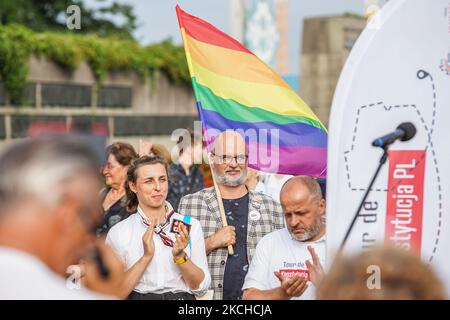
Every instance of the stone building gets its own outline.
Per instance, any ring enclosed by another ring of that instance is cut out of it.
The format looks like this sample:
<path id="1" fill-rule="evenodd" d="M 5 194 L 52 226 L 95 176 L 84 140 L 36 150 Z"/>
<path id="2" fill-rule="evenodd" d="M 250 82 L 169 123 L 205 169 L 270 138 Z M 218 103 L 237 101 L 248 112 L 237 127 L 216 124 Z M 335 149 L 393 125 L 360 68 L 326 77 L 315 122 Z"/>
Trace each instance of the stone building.
<path id="1" fill-rule="evenodd" d="M 300 63 L 300 95 L 303 99 L 311 108 L 325 126 L 328 126 L 328 120 L 335 88 L 342 69 L 350 51 L 366 24 L 366 18 L 355 15 L 308 18 L 304 20 L 303 35 Z"/>
<path id="2" fill-rule="evenodd" d="M 83 62 L 75 71 L 70 71 L 47 59 L 31 56 L 29 60 L 29 72 L 27 85 L 23 93 L 23 103 L 19 106 L 7 105 L 7 94 L 0 80 L 0 145 L 18 138 L 27 137 L 42 126 L 69 127 L 76 125 L 102 132 L 107 135 L 109 141 L 128 141 L 137 147 L 139 138 L 144 137 L 158 143 L 162 143 L 169 146 L 176 143 L 170 140 L 171 132 L 178 128 L 193 128 L 193 121 L 197 119 L 197 112 L 191 85 L 173 85 L 161 71 L 152 80 L 144 79 L 132 71 L 110 72 L 102 83 L 98 84 L 88 64 Z"/>

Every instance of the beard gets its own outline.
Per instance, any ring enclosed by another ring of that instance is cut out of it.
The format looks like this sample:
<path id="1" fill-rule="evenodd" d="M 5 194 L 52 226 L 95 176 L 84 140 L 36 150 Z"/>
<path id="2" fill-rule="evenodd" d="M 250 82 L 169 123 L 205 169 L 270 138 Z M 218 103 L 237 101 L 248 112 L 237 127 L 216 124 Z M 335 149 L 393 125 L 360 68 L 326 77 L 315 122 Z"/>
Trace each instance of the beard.
<path id="1" fill-rule="evenodd" d="M 305 233 L 301 236 L 295 235 L 288 227 L 288 230 L 292 237 L 298 241 L 304 242 L 309 240 L 313 238 L 319 234 L 322 228 L 325 224 L 325 216 L 323 215 L 316 219 L 314 224 L 313 226 L 309 228 L 305 228 Z"/>
<path id="2" fill-rule="evenodd" d="M 215 173 L 217 179 L 217 183 L 223 185 L 231 187 L 236 187 L 244 184 L 247 178 L 247 168 L 246 168 L 242 170 L 238 169 L 230 170 L 225 170 L 225 174 L 219 174 L 216 170 Z M 237 177 L 231 177 L 226 174 L 231 171 L 240 171 L 241 174 Z"/>

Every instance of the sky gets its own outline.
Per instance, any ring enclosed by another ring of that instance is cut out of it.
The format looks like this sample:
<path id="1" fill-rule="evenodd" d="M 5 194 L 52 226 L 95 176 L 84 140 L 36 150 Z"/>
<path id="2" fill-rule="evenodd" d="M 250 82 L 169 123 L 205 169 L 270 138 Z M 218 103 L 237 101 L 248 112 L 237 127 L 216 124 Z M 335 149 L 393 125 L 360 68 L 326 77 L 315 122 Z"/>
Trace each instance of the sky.
<path id="1" fill-rule="evenodd" d="M 181 38 L 175 11 L 175 6 L 178 4 L 184 10 L 207 21 L 224 32 L 228 33 L 230 29 L 229 24 L 229 0 L 116 0 L 116 2 L 129 4 L 132 5 L 137 16 L 139 26 L 135 33 L 136 39 L 143 44 L 148 44 L 161 41 L 170 37 L 176 44 L 181 44 Z M 367 0 L 289 0 L 289 67 L 291 74 L 299 74 L 299 59 L 302 33 L 303 19 L 306 17 L 311 17 L 331 15 L 337 15 L 348 12 L 360 14 L 364 13 L 364 2 Z M 84 0 L 85 4 L 92 7 L 97 7 L 97 0 Z M 110 3 L 113 1 L 107 0 L 99 3 Z M 379 4 L 383 4 L 386 0 L 381 0 Z"/>

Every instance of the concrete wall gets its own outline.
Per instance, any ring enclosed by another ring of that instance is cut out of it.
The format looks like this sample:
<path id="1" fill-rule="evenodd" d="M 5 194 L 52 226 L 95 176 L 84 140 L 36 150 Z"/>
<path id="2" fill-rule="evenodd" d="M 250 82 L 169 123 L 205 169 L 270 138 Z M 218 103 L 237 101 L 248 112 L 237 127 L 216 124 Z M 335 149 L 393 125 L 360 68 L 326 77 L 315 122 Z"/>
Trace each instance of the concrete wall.
<path id="1" fill-rule="evenodd" d="M 176 86 L 171 84 L 163 73 L 158 73 L 153 82 L 149 79 L 143 79 L 135 73 L 128 71 L 111 72 L 107 75 L 106 79 L 102 81 L 101 85 L 106 86 L 114 86 L 132 89 L 132 96 L 131 109 L 140 113 L 153 114 L 179 114 L 196 115 L 195 101 L 193 96 L 191 87 L 182 85 Z M 29 82 L 39 85 L 51 83 L 95 86 L 96 82 L 94 75 L 86 62 L 82 62 L 79 67 L 73 72 L 61 67 L 54 63 L 44 58 L 32 56 L 29 61 Z M 95 108 L 99 106 L 96 99 L 92 99 L 91 107 Z M 35 108 L 42 107 L 38 103 Z M 95 90 L 91 93 L 95 96 Z"/>
<path id="2" fill-rule="evenodd" d="M 94 76 L 88 64 L 84 62 L 74 71 L 68 70 L 44 58 L 32 56 L 29 61 L 29 74 L 27 88 L 24 93 L 25 101 L 22 106 L 13 106 L 7 103 L 8 99 L 4 89 L 0 88 L 0 144 L 13 139 L 19 139 L 25 137 L 29 134 L 30 125 L 36 121 L 65 123 L 68 127 L 76 123 L 99 124 L 107 128 L 109 139 L 113 141 L 121 140 L 136 143 L 140 137 L 146 137 L 161 142 L 170 143 L 170 135 L 175 128 L 193 128 L 193 121 L 198 117 L 191 85 L 173 85 L 163 73 L 158 73 L 153 80 L 143 79 L 134 72 L 110 72 L 98 87 Z"/>
<path id="3" fill-rule="evenodd" d="M 329 114 L 331 107 L 334 91 L 343 66 L 354 43 L 366 24 L 365 19 L 352 16 L 337 16 L 333 17 L 327 17 L 309 18 L 304 20 L 303 38 L 300 61 L 300 95 L 311 108 L 323 123 L 327 127 Z"/>

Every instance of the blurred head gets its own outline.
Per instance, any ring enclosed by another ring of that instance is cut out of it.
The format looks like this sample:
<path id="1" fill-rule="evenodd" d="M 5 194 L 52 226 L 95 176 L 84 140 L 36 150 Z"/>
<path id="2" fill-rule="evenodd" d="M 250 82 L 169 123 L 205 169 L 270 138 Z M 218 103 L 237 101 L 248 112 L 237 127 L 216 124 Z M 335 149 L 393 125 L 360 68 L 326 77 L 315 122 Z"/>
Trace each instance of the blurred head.
<path id="1" fill-rule="evenodd" d="M 174 155 L 178 158 L 178 163 L 186 165 L 191 165 L 195 163 L 201 163 L 203 151 L 203 144 L 200 136 L 196 140 L 196 137 L 194 133 L 186 130 L 186 133 L 180 136 L 177 142 L 178 149 L 177 147 L 178 154 Z"/>
<path id="2" fill-rule="evenodd" d="M 160 209 L 164 205 L 167 197 L 169 184 L 168 179 L 168 169 L 167 162 L 163 159 L 159 157 L 144 156 L 133 161 L 128 170 L 127 177 L 126 191 L 127 197 L 127 208 L 131 211 L 135 211 L 138 205 L 148 208 Z"/>
<path id="3" fill-rule="evenodd" d="M 0 227 L 0 245 L 12 247 L 35 255 L 56 272 L 64 275 L 68 265 L 78 262 L 95 235 L 94 231 L 101 219 L 102 212 L 98 198 L 100 186 L 98 171 L 99 163 L 91 149 L 72 137 L 44 137 L 20 142 L 7 149 L 0 157 Z"/>
<path id="4" fill-rule="evenodd" d="M 171 159 L 171 156 L 168 150 L 163 145 L 157 144 L 153 144 L 151 150 L 151 154 L 150 152 L 149 156 L 158 157 L 162 158 L 166 163 L 170 163 Z"/>
<path id="5" fill-rule="evenodd" d="M 349 299 L 356 300 L 416 300 L 445 299 L 443 287 L 433 271 L 428 265 L 421 261 L 420 257 L 410 252 L 401 249 L 390 247 L 379 247 L 348 257 L 337 257 L 329 272 L 319 286 L 317 293 L 318 299 L 324 299 L 345 300 Z M 377 285 L 379 287 L 371 287 Z"/>
<path id="6" fill-rule="evenodd" d="M 107 157 L 107 162 L 103 168 L 102 172 L 105 178 L 105 182 L 107 186 L 117 189 L 125 183 L 128 167 L 133 159 L 139 158 L 132 145 L 128 144 L 129 143 L 116 142 L 107 147 L 106 151 Z"/>
<path id="7" fill-rule="evenodd" d="M 325 232 L 325 201 L 322 196 L 321 190 L 319 185 L 315 179 L 307 176 L 297 176 L 289 179 L 283 186 L 280 193 L 280 199 L 285 217 L 287 227 L 292 237 L 299 241 L 314 241 L 319 239 Z"/>
<path id="8" fill-rule="evenodd" d="M 242 185 L 246 182 L 247 174 L 248 156 L 244 139 L 240 134 L 234 131 L 228 130 L 218 135 L 214 141 L 211 153 L 212 157 L 211 161 L 211 165 L 217 179 L 217 183 L 225 186 L 234 187 Z"/>

